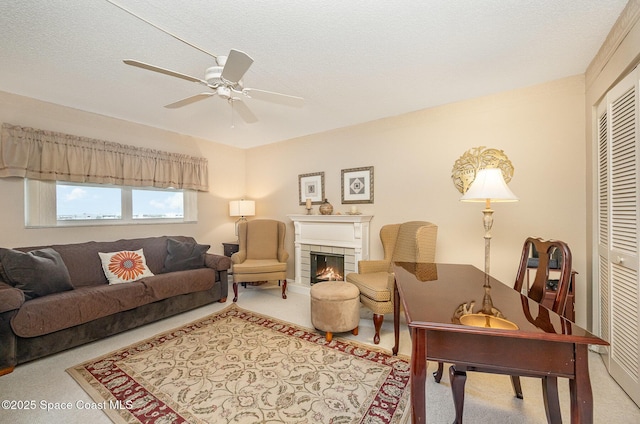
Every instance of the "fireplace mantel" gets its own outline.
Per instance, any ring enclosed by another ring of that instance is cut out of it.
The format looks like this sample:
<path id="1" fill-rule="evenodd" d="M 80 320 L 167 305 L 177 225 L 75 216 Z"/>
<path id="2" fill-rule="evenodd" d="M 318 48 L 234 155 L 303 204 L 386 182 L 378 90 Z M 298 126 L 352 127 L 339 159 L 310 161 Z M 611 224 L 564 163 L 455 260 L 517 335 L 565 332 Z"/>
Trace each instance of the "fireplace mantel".
<path id="1" fill-rule="evenodd" d="M 327 248 L 344 248 L 353 249 L 355 253 L 355 267 L 358 261 L 369 259 L 369 224 L 374 215 L 311 215 L 296 214 L 287 216 L 294 222 L 295 238 L 295 284 L 307 283 L 303 279 L 303 272 L 302 255 L 303 245 L 316 246 Z"/>

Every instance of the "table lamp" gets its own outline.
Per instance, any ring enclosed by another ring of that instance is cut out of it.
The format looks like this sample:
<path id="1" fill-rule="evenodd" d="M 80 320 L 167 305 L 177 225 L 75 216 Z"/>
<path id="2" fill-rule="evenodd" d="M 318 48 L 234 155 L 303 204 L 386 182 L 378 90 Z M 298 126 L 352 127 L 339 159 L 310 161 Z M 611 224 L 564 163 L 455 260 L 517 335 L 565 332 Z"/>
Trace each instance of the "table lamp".
<path id="1" fill-rule="evenodd" d="M 485 202 L 485 208 L 483 211 L 483 219 L 485 231 L 485 274 L 490 275 L 490 248 L 491 230 L 493 223 L 493 211 L 491 208 L 491 202 L 514 202 L 519 200 L 508 187 L 504 179 L 501 169 L 497 168 L 486 168 L 478 171 L 474 180 L 465 194 L 459 200 L 466 202 Z"/>
<path id="2" fill-rule="evenodd" d="M 246 221 L 246 216 L 255 216 L 255 201 L 241 199 L 243 200 L 230 201 L 229 206 L 229 215 L 233 217 L 240 217 L 235 223 L 235 232 L 236 238 L 238 235 L 238 224 L 243 221 Z"/>

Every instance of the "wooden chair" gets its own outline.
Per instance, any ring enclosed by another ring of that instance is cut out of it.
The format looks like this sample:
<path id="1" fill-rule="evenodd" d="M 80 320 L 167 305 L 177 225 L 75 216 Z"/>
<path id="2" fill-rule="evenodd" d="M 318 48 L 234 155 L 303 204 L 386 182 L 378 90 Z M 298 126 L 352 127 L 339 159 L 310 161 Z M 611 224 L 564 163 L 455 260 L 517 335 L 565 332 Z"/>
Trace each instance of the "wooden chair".
<path id="1" fill-rule="evenodd" d="M 232 255 L 233 286 L 234 296 L 233 303 L 238 300 L 238 283 L 253 283 L 267 281 L 278 281 L 279 285 L 282 281 L 282 298 L 286 300 L 286 276 L 288 253 L 284 247 L 284 242 L 286 227 L 284 223 L 279 221 L 266 219 L 259 219 L 250 221 L 241 222 L 238 227 L 239 241 L 239 250 Z"/>
<path id="2" fill-rule="evenodd" d="M 351 273 L 346 276 L 347 281 L 357 286 L 360 291 L 360 302 L 374 312 L 373 319 L 375 329 L 374 344 L 380 343 L 380 330 L 384 319 L 384 315 L 393 312 L 393 292 L 395 281 L 392 268 L 394 262 L 410 262 L 431 263 L 435 261 L 437 226 L 429 222 L 419 221 L 413 221 L 400 224 L 384 225 L 379 232 L 384 252 L 384 259 L 378 260 L 363 260 L 358 262 L 358 273 Z"/>
<path id="3" fill-rule="evenodd" d="M 526 295 L 533 300 L 551 309 L 558 314 L 564 315 L 571 277 L 572 260 L 571 251 L 566 243 L 554 240 L 546 241 L 539 238 L 528 237 L 524 244 L 514 287 L 519 292 L 527 291 Z M 456 410 L 456 422 L 461 422 L 464 400 L 464 380 L 466 376 L 466 371 L 474 371 L 490 373 L 501 373 L 500 371 L 478 367 L 465 367 L 465 369 L 457 369 L 455 364 L 450 367 L 449 373 L 454 403 Z M 562 423 L 561 418 L 557 384 L 557 378 L 545 376 L 542 381 L 543 396 L 548 423 Z M 549 279 L 549 269 L 559 271 L 558 284 L 555 299 L 548 305 L 543 303 Z M 539 256 L 533 284 L 527 289 L 524 282 L 527 277 L 527 268 L 531 269 L 530 257 L 534 248 L 538 252 Z M 523 398 L 519 375 L 511 375 L 512 384 L 516 397 Z M 441 378 L 443 365 L 439 362 L 439 369 L 434 375 L 437 382 Z M 551 263 L 552 257 L 561 263 Z M 544 326 L 540 326 L 543 330 L 547 331 Z M 532 374 L 530 377 L 539 377 Z"/>

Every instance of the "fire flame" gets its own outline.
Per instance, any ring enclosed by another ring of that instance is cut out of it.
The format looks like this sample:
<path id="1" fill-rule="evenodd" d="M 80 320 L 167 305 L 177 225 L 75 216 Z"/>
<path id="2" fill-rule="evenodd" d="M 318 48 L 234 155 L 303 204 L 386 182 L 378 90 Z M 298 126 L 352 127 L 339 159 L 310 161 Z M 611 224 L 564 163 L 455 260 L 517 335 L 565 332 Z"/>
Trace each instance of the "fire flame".
<path id="1" fill-rule="evenodd" d="M 329 281 L 342 281 L 343 277 L 337 269 L 332 267 L 327 267 L 315 276 L 318 280 Z"/>

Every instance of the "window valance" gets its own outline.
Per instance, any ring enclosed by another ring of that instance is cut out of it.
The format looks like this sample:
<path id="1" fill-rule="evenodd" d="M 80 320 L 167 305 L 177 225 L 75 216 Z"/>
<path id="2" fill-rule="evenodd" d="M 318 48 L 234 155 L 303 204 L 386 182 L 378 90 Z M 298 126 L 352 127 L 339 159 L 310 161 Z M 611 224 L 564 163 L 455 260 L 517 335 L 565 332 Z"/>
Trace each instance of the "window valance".
<path id="1" fill-rule="evenodd" d="M 208 159 L 131 146 L 100 140 L 6 124 L 2 124 L 0 143 L 0 177 L 19 177 L 43 180 L 54 180 L 123 185 L 129 186 L 186 189 L 208 191 Z"/>

